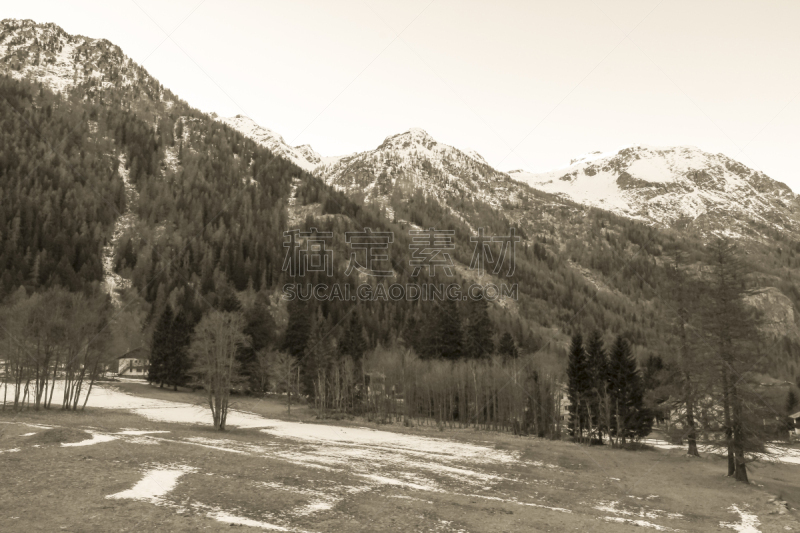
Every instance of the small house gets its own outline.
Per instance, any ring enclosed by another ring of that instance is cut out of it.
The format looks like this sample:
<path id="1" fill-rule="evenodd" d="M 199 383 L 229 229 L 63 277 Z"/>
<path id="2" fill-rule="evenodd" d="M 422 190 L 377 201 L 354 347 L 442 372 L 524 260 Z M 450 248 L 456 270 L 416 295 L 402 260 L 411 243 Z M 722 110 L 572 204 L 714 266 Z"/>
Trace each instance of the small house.
<path id="1" fill-rule="evenodd" d="M 146 377 L 148 369 L 150 352 L 145 348 L 139 347 L 124 354 L 118 357 L 118 361 L 117 372 L 118 376 Z"/>
<path id="2" fill-rule="evenodd" d="M 797 412 L 789 416 L 791 421 L 790 432 L 795 435 L 800 436 L 800 411 Z"/>

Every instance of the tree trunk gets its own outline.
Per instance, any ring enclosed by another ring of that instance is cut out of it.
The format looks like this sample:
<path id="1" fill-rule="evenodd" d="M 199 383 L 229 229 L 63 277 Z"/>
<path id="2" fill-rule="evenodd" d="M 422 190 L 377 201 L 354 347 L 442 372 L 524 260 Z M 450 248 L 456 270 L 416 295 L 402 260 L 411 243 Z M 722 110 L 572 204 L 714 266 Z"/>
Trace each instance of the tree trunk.
<path id="1" fill-rule="evenodd" d="M 85 410 L 86 404 L 88 403 L 88 399 L 93 387 L 93 384 L 95 380 L 96 372 L 99 361 L 96 361 L 91 374 L 90 383 L 85 399 L 82 406 L 82 410 Z"/>
<path id="2" fill-rule="evenodd" d="M 685 375 L 687 393 L 685 394 L 686 417 L 686 421 L 688 429 L 688 433 L 687 437 L 688 441 L 688 454 L 699 457 L 699 453 L 697 448 L 694 412 L 693 392 L 691 386 L 688 375 Z"/>
<path id="3" fill-rule="evenodd" d="M 724 418 L 727 452 L 728 476 L 733 476 L 736 470 L 735 465 L 733 445 L 733 430 L 731 421 L 730 404 L 730 396 L 728 375 L 727 368 L 723 367 L 722 371 L 723 391 L 723 402 Z"/>

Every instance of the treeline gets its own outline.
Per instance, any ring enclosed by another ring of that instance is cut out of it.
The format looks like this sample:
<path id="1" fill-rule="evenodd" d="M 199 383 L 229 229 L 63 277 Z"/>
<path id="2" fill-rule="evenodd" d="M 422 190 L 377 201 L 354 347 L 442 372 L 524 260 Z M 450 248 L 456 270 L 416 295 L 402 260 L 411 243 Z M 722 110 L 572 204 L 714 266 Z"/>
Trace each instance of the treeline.
<path id="1" fill-rule="evenodd" d="M 260 395 L 267 393 L 285 394 L 289 411 L 294 397 L 313 406 L 320 418 L 356 415 L 382 422 L 401 422 L 407 425 L 432 423 L 442 427 L 474 427 L 557 439 L 561 431 L 561 363 L 542 354 L 520 354 L 511 334 L 501 335 L 499 343 L 469 357 L 461 353 L 418 356 L 402 336 L 389 346 L 369 347 L 358 306 L 353 306 L 338 328 L 323 316 L 320 306 L 314 311 L 306 302 L 289 301 L 289 321 L 283 334 L 276 335 L 264 294 L 245 295 L 240 299 L 231 292 L 229 301 L 207 311 L 197 325 L 189 325 L 182 310 L 175 313 L 168 305 L 159 319 L 152 338 L 152 352 L 148 379 L 155 384 L 171 386 L 203 386 L 208 392 L 216 426 L 223 429 L 230 392 Z M 215 337 L 207 329 L 213 323 L 215 328 L 226 327 L 224 335 L 237 341 L 223 350 L 215 350 Z M 216 360 L 225 361 L 225 379 L 216 374 L 223 370 Z M 409 338 L 415 332 L 406 329 Z M 493 335 L 486 337 L 493 344 Z"/>
<path id="2" fill-rule="evenodd" d="M 86 404 L 95 382 L 106 370 L 113 360 L 108 354 L 113 349 L 112 334 L 114 329 L 107 319 L 111 311 L 109 297 L 101 292 L 70 292 L 58 286 L 28 296 L 23 288 L 13 294 L 0 310 L 0 339 L 3 357 L 0 361 L 4 378 L 2 385 L 2 408 L 22 409 L 29 406 L 38 409 L 51 409 L 54 400 L 63 410 L 76 410 Z"/>

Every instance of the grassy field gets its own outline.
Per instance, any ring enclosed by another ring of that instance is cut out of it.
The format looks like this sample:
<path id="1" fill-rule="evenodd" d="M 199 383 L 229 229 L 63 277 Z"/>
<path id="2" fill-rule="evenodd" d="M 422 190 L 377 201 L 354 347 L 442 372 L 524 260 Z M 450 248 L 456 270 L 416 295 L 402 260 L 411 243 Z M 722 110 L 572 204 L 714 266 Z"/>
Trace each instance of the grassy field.
<path id="1" fill-rule="evenodd" d="M 0 531 L 132 531 L 229 531 L 232 525 L 249 529 L 327 532 L 394 532 L 639 531 L 643 529 L 694 531 L 735 530 L 744 531 L 800 531 L 800 522 L 793 508 L 800 507 L 800 466 L 753 463 L 749 487 L 725 477 L 725 462 L 719 457 L 690 458 L 677 451 L 651 450 L 629 451 L 468 430 L 438 430 L 428 427 L 371 426 L 372 432 L 359 429 L 356 422 L 337 422 L 335 427 L 319 427 L 308 409 L 294 408 L 290 418 L 279 400 L 239 400 L 236 407 L 283 421 L 274 428 L 231 428 L 223 434 L 204 424 L 158 422 L 127 411 L 95 408 L 80 412 L 0 412 Z M 190 392 L 174 392 L 138 384 L 114 384 L 134 396 L 193 403 L 202 397 Z M 782 514 L 774 499 L 786 501 L 790 510 Z"/>

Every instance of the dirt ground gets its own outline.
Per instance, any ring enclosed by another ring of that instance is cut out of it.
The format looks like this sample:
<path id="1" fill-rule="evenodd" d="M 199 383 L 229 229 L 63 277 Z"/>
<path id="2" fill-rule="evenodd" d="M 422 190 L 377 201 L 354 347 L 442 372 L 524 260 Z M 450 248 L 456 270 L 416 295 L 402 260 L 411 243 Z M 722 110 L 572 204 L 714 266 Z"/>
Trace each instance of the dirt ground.
<path id="1" fill-rule="evenodd" d="M 296 407 L 289 418 L 281 401 L 241 399 L 236 406 L 269 419 L 256 427 L 233 427 L 223 433 L 195 420 L 165 422 L 119 409 L 87 408 L 87 412 L 0 412 L 0 531 L 64 531 L 87 532 L 124 531 L 229 531 L 232 526 L 257 530 L 325 532 L 408 532 L 637 531 L 800 531 L 797 509 L 800 505 L 799 465 L 751 463 L 751 485 L 741 485 L 725 476 L 725 460 L 712 455 L 692 459 L 676 449 L 628 451 L 462 429 L 441 432 L 433 428 L 367 425 L 358 421 L 314 425 L 311 410 Z M 163 390 L 139 384 L 115 384 L 118 393 L 174 402 L 161 405 L 166 410 L 201 401 L 201 395 Z"/>

